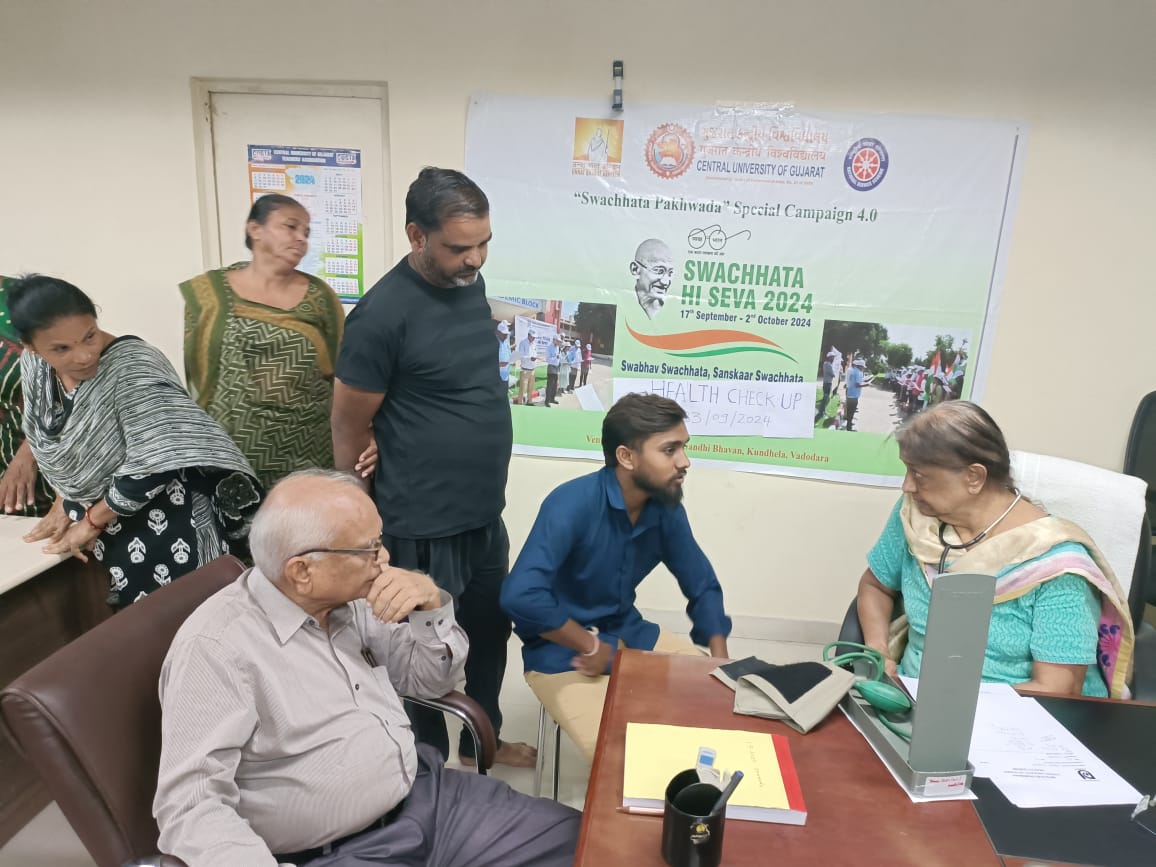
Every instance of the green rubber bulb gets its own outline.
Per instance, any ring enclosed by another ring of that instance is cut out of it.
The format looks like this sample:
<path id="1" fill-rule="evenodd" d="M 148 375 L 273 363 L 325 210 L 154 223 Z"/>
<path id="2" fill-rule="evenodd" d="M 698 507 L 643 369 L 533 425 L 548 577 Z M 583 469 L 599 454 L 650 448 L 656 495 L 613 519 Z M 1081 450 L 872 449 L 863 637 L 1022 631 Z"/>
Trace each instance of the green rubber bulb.
<path id="1" fill-rule="evenodd" d="M 912 707 L 911 703 L 906 694 L 896 686 L 878 681 L 866 681 L 858 683 L 855 687 L 864 700 L 878 710 L 888 713 L 902 713 L 910 711 Z"/>

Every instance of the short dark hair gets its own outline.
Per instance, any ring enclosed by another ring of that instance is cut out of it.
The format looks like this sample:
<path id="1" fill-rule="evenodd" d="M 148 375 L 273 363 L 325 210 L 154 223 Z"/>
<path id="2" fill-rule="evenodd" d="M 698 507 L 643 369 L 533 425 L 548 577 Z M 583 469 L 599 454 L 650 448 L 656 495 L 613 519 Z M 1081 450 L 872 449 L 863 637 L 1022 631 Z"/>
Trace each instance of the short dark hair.
<path id="1" fill-rule="evenodd" d="M 406 198 L 406 225 L 413 223 L 425 233 L 439 230 L 445 220 L 460 217 L 486 217 L 489 213 L 489 201 L 485 194 L 476 184 L 460 171 L 426 166 L 410 186 Z"/>
<path id="2" fill-rule="evenodd" d="M 915 416 L 895 433 L 901 459 L 909 464 L 961 470 L 973 464 L 983 465 L 987 472 L 987 481 L 998 486 L 1013 488 L 1009 450 L 1003 433 L 993 419 L 981 406 L 968 401 L 952 400 L 943 402 Z"/>
<path id="3" fill-rule="evenodd" d="M 96 307 L 90 298 L 76 286 L 61 279 L 37 274 L 26 274 L 15 280 L 7 290 L 9 312 L 12 325 L 22 342 L 31 343 L 36 333 L 54 324 L 57 320 L 74 315 L 89 315 L 95 318 L 97 314 Z"/>
<path id="4" fill-rule="evenodd" d="M 264 226 L 270 215 L 276 211 L 288 207 L 297 207 L 305 210 L 304 206 L 294 198 L 281 194 L 268 194 L 260 197 L 253 203 L 246 221 L 246 227 L 244 243 L 247 249 L 252 250 L 252 241 L 247 230 L 247 224 L 251 221 Z"/>
<path id="5" fill-rule="evenodd" d="M 602 444 L 606 466 L 613 467 L 618 465 L 616 450 L 621 444 L 632 450 L 638 450 L 648 437 L 671 430 L 686 419 L 687 413 L 676 401 L 656 395 L 630 393 L 622 397 L 613 405 L 604 418 L 602 429 Z"/>

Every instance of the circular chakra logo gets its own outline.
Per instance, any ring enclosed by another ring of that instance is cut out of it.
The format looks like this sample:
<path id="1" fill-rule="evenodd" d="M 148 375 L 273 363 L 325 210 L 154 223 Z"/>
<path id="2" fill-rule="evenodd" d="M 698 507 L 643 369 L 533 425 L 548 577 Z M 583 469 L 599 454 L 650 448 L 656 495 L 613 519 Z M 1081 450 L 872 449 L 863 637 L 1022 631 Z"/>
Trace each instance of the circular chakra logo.
<path id="1" fill-rule="evenodd" d="M 872 138 L 862 138 L 854 143 L 847 152 L 844 162 L 844 174 L 847 181 L 852 188 L 859 191 L 868 191 L 879 185 L 886 175 L 889 164 L 888 152 L 879 140 Z"/>
<path id="2" fill-rule="evenodd" d="M 666 179 L 674 179 L 684 174 L 690 167 L 694 154 L 694 140 L 690 133 L 678 124 L 668 123 L 658 127 L 647 140 L 645 154 L 647 166 L 657 176 Z"/>

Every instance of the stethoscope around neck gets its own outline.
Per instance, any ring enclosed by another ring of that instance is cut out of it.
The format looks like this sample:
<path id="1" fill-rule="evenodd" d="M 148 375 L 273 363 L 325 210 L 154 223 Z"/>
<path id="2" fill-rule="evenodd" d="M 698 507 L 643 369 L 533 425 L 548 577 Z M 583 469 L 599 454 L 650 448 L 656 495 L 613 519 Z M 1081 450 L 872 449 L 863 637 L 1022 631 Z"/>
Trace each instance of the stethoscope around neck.
<path id="1" fill-rule="evenodd" d="M 985 530 L 966 542 L 955 544 L 947 542 L 944 537 L 947 524 L 940 521 L 938 532 L 939 543 L 944 547 L 939 560 L 937 574 L 942 574 L 945 570 L 948 553 L 952 551 L 965 551 L 982 541 L 1012 510 L 1022 498 L 1022 493 L 1018 489 L 1014 489 L 1016 496 L 1004 512 L 993 521 Z"/>

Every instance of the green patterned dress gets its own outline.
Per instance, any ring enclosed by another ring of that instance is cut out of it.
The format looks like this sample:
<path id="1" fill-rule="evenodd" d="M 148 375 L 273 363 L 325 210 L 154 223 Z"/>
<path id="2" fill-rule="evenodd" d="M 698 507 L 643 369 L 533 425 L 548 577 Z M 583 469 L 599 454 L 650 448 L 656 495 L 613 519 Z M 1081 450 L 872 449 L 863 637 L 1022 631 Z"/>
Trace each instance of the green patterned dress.
<path id="1" fill-rule="evenodd" d="M 11 324 L 7 304 L 7 289 L 12 280 L 0 276 L 0 476 L 5 472 L 25 438 L 22 428 L 23 416 L 23 402 L 19 361 L 22 346 Z M 54 494 L 42 475 L 39 475 L 35 491 L 36 501 L 33 507 L 16 514 L 31 515 L 42 515 L 48 510 L 54 498 Z"/>
<path id="2" fill-rule="evenodd" d="M 208 272 L 179 285 L 185 302 L 185 366 L 189 390 L 198 403 L 229 432 L 267 490 L 282 475 L 301 469 L 333 466 L 330 412 L 332 402 L 334 365 L 344 326 L 344 314 L 339 299 L 328 285 L 311 275 L 304 299 L 290 310 L 272 307 L 241 298 L 229 285 L 226 273 L 248 267 L 245 262 Z"/>

